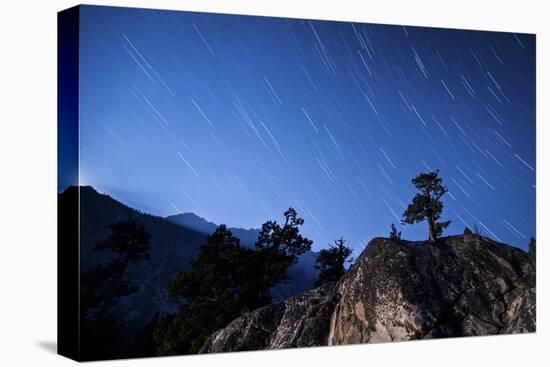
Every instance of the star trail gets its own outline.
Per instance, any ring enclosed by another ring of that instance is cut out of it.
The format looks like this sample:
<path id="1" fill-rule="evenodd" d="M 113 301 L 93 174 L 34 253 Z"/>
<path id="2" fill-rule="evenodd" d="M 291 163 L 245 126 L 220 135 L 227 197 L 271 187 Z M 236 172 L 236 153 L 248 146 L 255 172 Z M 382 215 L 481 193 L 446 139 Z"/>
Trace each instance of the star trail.
<path id="1" fill-rule="evenodd" d="M 359 252 L 374 236 L 387 236 L 394 222 L 406 240 L 427 239 L 427 224 L 401 226 L 401 214 L 416 192 L 409 180 L 420 172 L 438 169 L 449 191 L 444 197 L 443 219 L 453 221 L 444 234 L 462 233 L 465 226 L 478 228 L 485 236 L 526 249 L 530 237 L 535 235 L 535 35 L 522 34 L 199 13 L 85 6 L 81 10 L 80 69 L 80 180 L 137 209 L 161 216 L 191 211 L 215 223 L 255 229 L 268 219 L 281 220 L 283 211 L 292 205 L 305 220 L 302 233 L 314 240 L 315 251 L 343 236 Z"/>

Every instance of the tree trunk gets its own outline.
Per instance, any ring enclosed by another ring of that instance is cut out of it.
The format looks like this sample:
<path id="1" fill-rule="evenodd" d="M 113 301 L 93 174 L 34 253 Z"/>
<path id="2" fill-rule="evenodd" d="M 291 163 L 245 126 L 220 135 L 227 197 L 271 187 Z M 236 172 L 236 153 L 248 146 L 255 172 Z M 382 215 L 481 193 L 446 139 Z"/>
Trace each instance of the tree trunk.
<path id="1" fill-rule="evenodd" d="M 437 238 L 437 236 L 435 228 L 435 221 L 432 215 L 428 217 L 429 233 L 429 241 L 431 242 L 435 242 Z"/>
<path id="2" fill-rule="evenodd" d="M 436 229 L 435 230 L 436 225 L 436 221 L 432 212 L 430 208 L 431 208 L 432 199 L 430 193 L 430 192 L 427 188 L 424 192 L 424 195 L 428 198 L 428 202 L 426 206 L 426 214 L 427 220 L 429 227 L 429 241 L 431 242 L 435 242 L 437 238 Z"/>

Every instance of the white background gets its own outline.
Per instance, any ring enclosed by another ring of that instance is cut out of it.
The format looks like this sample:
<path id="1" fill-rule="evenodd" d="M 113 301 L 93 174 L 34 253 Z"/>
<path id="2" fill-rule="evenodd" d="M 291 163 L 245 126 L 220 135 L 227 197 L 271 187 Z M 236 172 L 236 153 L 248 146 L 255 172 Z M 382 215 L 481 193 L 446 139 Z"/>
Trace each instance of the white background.
<path id="1" fill-rule="evenodd" d="M 56 11 L 78 4 L 74 1 L 52 0 L 32 1 L 12 0 L 3 2 L 0 12 L 0 253 L 0 366 L 63 366 L 75 363 L 55 354 L 56 328 Z M 331 1 L 281 0 L 178 0 L 124 0 L 94 1 L 96 4 L 325 19 L 383 23 L 537 33 L 537 238 L 538 242 L 537 291 L 537 334 L 512 336 L 482 337 L 372 345 L 315 348 L 295 350 L 102 362 L 106 366 L 148 365 L 169 366 L 294 366 L 298 365 L 439 366 L 535 366 L 550 363 L 550 332 L 548 302 L 548 272 L 544 266 L 550 263 L 545 247 L 548 242 L 549 174 L 545 157 L 549 157 L 549 108 L 542 103 L 549 100 L 550 30 L 545 1 L 469 0 L 375 0 L 335 0 Z"/>

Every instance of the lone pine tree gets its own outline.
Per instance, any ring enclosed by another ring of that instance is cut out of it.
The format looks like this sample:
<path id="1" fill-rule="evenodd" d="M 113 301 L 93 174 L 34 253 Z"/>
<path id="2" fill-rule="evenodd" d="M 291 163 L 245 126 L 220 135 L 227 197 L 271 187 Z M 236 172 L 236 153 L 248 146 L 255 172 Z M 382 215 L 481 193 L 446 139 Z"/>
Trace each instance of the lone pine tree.
<path id="1" fill-rule="evenodd" d="M 438 222 L 441 217 L 443 206 L 441 198 L 448 190 L 442 183 L 442 179 L 438 176 L 439 170 L 431 172 L 422 173 L 411 180 L 412 184 L 420 191 L 414 197 L 412 201 L 404 212 L 402 224 L 412 224 L 427 220 L 429 231 L 429 241 L 434 242 L 442 234 L 444 229 L 450 224 L 450 221 Z"/>

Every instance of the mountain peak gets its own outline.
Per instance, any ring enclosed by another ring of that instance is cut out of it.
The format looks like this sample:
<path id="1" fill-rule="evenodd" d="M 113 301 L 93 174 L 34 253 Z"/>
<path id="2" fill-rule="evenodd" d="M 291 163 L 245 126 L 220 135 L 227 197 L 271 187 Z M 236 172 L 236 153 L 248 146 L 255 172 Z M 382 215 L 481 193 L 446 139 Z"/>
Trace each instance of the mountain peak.
<path id="1" fill-rule="evenodd" d="M 215 231 L 217 225 L 203 218 L 192 212 L 187 212 L 169 216 L 165 218 L 167 220 L 178 225 L 190 228 L 204 234 L 210 234 Z"/>
<path id="2" fill-rule="evenodd" d="M 98 193 L 93 187 L 89 185 L 79 186 L 74 185 L 70 185 L 65 188 L 61 194 L 67 194 L 74 193 L 79 191 L 81 192 Z"/>
<path id="3" fill-rule="evenodd" d="M 209 223 L 213 223 L 198 215 L 193 212 L 182 212 L 184 213 L 180 213 L 168 216 L 165 219 L 173 218 L 171 219 L 179 218 L 183 218 L 187 220 L 194 220 Z"/>

